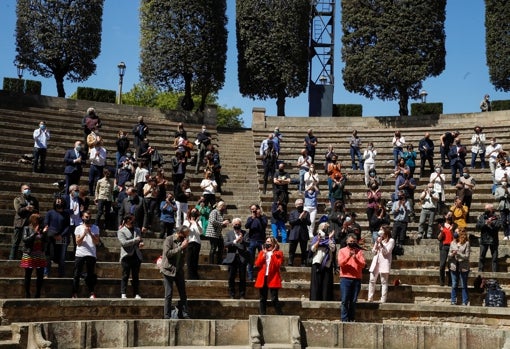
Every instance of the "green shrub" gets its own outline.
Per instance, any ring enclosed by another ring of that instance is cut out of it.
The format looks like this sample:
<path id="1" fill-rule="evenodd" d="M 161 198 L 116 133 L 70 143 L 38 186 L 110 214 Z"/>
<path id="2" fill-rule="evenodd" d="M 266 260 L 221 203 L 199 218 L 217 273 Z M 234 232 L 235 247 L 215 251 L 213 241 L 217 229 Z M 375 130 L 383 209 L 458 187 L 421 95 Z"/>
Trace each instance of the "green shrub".
<path id="1" fill-rule="evenodd" d="M 362 105 L 360 104 L 333 104 L 333 117 L 344 116 L 362 116 Z"/>
<path id="2" fill-rule="evenodd" d="M 29 94 L 40 95 L 41 95 L 42 83 L 39 81 L 30 80 L 26 80 L 25 87 L 25 93 Z"/>
<path id="3" fill-rule="evenodd" d="M 411 106 L 411 115 L 415 116 L 416 115 L 438 115 L 443 113 L 443 104 L 441 103 L 412 103 Z"/>
<path id="4" fill-rule="evenodd" d="M 98 102 L 115 103 L 116 101 L 116 91 L 110 90 L 101 89 L 84 87 L 78 87 L 77 92 L 77 99 L 82 100 L 86 100 Z"/>
<path id="5" fill-rule="evenodd" d="M 496 100 L 491 102 L 491 110 L 494 111 L 506 110 L 510 110 L 510 100 Z"/>

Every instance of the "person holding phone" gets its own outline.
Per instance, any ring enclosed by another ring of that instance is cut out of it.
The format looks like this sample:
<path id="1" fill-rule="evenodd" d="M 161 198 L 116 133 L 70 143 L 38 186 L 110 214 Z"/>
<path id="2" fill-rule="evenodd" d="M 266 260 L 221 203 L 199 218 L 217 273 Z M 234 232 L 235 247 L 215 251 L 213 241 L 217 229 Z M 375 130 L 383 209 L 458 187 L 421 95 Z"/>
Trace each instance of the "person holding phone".
<path id="1" fill-rule="evenodd" d="M 259 270 L 254 287 L 259 289 L 260 295 L 259 311 L 260 315 L 266 315 L 268 291 L 271 293 L 271 299 L 277 315 L 283 315 L 281 305 L 278 299 L 278 291 L 282 286 L 280 270 L 284 258 L 281 250 L 280 252 L 278 241 L 273 237 L 268 237 L 263 246 L 263 250 L 259 252 L 254 264 Z"/>

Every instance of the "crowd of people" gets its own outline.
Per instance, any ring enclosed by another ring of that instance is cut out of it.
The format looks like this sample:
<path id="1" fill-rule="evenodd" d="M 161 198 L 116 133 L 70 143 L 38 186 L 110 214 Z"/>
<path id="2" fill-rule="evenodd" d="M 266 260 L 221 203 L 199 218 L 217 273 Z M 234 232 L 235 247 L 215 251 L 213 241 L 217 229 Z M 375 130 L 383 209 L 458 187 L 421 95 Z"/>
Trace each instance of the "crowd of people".
<path id="1" fill-rule="evenodd" d="M 165 286 L 165 318 L 189 318 L 183 265 L 187 264 L 187 279 L 199 279 L 199 259 L 201 239 L 210 240 L 209 264 L 228 264 L 228 292 L 231 298 L 245 298 L 247 279 L 260 290 L 260 313 L 265 315 L 268 292 L 277 314 L 283 314 L 277 291 L 281 288 L 280 266 L 284 264 L 280 243 L 289 243 L 288 267 L 297 262 L 312 269 L 309 300 L 326 301 L 333 300 L 333 285 L 335 272 L 340 274 L 341 321 L 353 321 L 367 250 L 372 252 L 368 298 L 369 303 L 374 300 L 375 284 L 379 276 L 382 284 L 380 302 L 386 302 L 392 258 L 403 254 L 409 223 L 418 218 L 418 239 L 439 239 L 439 285 L 452 285 L 451 303 L 457 304 L 456 287 L 462 285 L 462 304 L 468 304 L 467 281 L 470 248 L 467 229 L 476 183 L 469 170 L 478 164 L 483 169 L 489 163 L 497 206 L 488 204 L 483 214 L 476 219 L 476 229 L 481 232 L 479 270 L 483 272 L 486 253 L 491 250 L 492 271 L 497 271 L 498 232 L 503 229 L 505 241 L 510 239 L 510 202 L 508 157 L 495 138 L 486 138 L 481 127 L 476 126 L 471 137 L 471 166 L 466 163 L 467 147 L 463 145 L 459 131 L 445 132 L 440 138 L 440 162 L 434 165 L 435 145 L 428 131 L 419 142 L 417 152 L 398 129 L 391 140 L 394 169 L 391 176 L 392 187 L 377 174 L 377 150 L 373 142 L 367 142 L 366 149 L 356 129 L 348 141 L 352 171 L 362 171 L 362 181 L 366 187 L 366 220 L 369 229 L 364 235 L 355 212 L 349 209 L 349 179 L 332 144 L 324 156 L 324 180 L 316 167 L 318 139 L 311 128 L 307 131 L 296 164 L 296 179 L 292 176 L 281 156 L 283 137 L 278 127 L 262 141 L 259 152 L 263 163 L 263 194 L 272 186 L 271 214 L 267 217 L 258 203 L 250 206 L 250 214 L 245 223 L 237 217 L 230 220 L 225 217 L 227 204 L 217 198 L 222 183 L 219 153 L 205 125 L 191 142 L 183 124 L 178 124 L 173 143 L 175 155 L 171 160 L 171 180 L 166 179 L 158 149 L 149 145 L 149 128 L 141 115 L 132 129 L 133 151 L 127 131 L 119 130 L 115 166 L 107 164 L 107 150 L 100 132 L 102 122 L 92 107 L 83 119 L 84 141 L 77 140 L 64 156 L 65 189 L 63 195 L 56 195 L 52 210 L 41 217 L 38 202 L 27 183 L 21 186 L 21 194 L 14 200 L 15 226 L 10 259 L 17 259 L 19 247 L 23 244 L 21 265 L 25 270 L 25 296 L 30 297 L 31 270 L 36 269 L 36 297 L 40 297 L 44 278 L 49 277 L 52 262 L 58 264 L 58 277 L 65 277 L 66 250 L 73 242 L 74 262 L 72 297 L 78 297 L 80 278 L 84 277 L 90 298 L 95 298 L 97 248 L 100 244 L 100 233 L 106 229 L 118 230 L 122 273 L 120 296 L 127 299 L 127 284 L 131 275 L 134 298 L 141 298 L 139 274 L 143 256 L 143 236 L 152 230 L 155 216 L 159 218 L 159 237 L 164 240 L 160 266 Z M 34 172 L 44 172 L 47 145 L 50 140 L 50 132 L 43 120 L 34 132 Z M 194 201 L 187 173 L 187 165 L 195 161 L 195 174 L 203 171 L 200 199 Z M 456 196 L 451 206 L 446 202 L 445 191 L 447 180 L 443 171 L 446 167 L 451 170 L 450 185 L 455 188 Z M 428 183 L 420 190 L 415 177 L 419 155 L 420 177 L 429 176 Z M 181 297 L 176 308 L 171 308 L 174 282 Z M 79 186 L 85 165 L 89 165 L 88 186 Z M 289 209 L 291 185 L 296 185 L 298 198 Z M 327 201 L 328 210 L 321 216 L 318 211 L 320 199 Z M 93 203 L 98 208 L 94 221 L 89 206 Z M 265 234 L 269 224 L 272 234 Z M 236 291 L 236 277 L 240 283 Z M 299 245 L 300 259 L 296 254 Z"/>

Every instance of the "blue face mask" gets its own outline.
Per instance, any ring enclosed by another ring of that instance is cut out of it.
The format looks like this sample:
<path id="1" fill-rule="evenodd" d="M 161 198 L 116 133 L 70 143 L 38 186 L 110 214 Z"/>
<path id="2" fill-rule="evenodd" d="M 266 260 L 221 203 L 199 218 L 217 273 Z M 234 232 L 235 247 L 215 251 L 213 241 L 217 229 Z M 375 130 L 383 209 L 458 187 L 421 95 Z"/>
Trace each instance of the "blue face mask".
<path id="1" fill-rule="evenodd" d="M 80 192 L 77 191 L 73 192 L 73 196 L 74 198 L 78 198 L 79 197 L 79 193 Z"/>
<path id="2" fill-rule="evenodd" d="M 40 125 L 40 129 L 43 130 L 45 130 L 46 129 L 46 125 Z"/>
<path id="3" fill-rule="evenodd" d="M 78 152 L 80 152 L 82 148 L 81 146 L 77 146 L 76 148 L 75 146 L 75 150 Z"/>
<path id="4" fill-rule="evenodd" d="M 31 190 L 29 189 L 25 189 L 24 191 L 23 189 L 23 193 L 25 196 L 29 196 L 31 194 Z"/>
<path id="5" fill-rule="evenodd" d="M 454 232 L 453 236 L 456 240 L 459 236 L 460 235 L 456 232 Z"/>

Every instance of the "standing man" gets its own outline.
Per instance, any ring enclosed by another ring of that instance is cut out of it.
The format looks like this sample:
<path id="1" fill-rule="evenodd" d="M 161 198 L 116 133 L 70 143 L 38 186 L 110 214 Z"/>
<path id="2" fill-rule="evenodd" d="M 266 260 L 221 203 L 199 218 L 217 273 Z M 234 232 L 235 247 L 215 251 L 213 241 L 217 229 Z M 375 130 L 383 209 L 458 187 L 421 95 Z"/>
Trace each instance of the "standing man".
<path id="1" fill-rule="evenodd" d="M 422 208 L 419 221 L 418 230 L 418 235 L 421 239 L 424 235 L 425 230 L 425 226 L 427 226 L 426 238 L 430 238 L 432 237 L 435 214 L 438 200 L 439 200 L 439 194 L 434 191 L 434 183 L 429 182 L 426 187 L 424 191 L 420 194 L 420 200 Z"/>
<path id="2" fill-rule="evenodd" d="M 251 216 L 247 220 L 245 227 L 248 231 L 248 237 L 249 245 L 248 250 L 253 258 L 254 259 L 256 255 L 255 251 L 257 250 L 258 252 L 262 251 L 264 242 L 266 238 L 266 230 L 268 222 L 267 218 L 264 214 L 263 216 L 260 206 L 256 204 L 250 206 Z M 248 278 L 252 281 L 254 280 L 253 275 L 253 264 L 251 261 L 248 265 Z"/>
<path id="3" fill-rule="evenodd" d="M 273 180 L 273 202 L 277 201 L 281 201 L 285 206 L 287 206 L 289 199 L 288 185 L 290 184 L 290 178 L 289 174 L 285 170 L 285 163 L 281 162 L 278 166 L 278 171 L 275 176 Z"/>
<path id="4" fill-rule="evenodd" d="M 299 157 L 297 162 L 297 166 L 299 170 L 299 187 L 298 189 L 300 194 L 303 194 L 305 189 L 305 184 L 304 177 L 307 172 L 308 172 L 310 167 L 312 163 L 312 158 L 308 155 L 308 151 L 306 149 L 302 149 L 300 157 Z"/>
<path id="5" fill-rule="evenodd" d="M 500 185 L 496 189 L 494 195 L 498 203 L 498 209 L 500 213 L 501 220 L 504 236 L 504 240 L 510 240 L 510 190 L 506 181 L 502 181 Z"/>
<path id="6" fill-rule="evenodd" d="M 135 219 L 135 226 L 141 229 L 142 233 L 144 233 L 148 231 L 147 206 L 145 200 L 137 194 L 136 188 L 130 186 L 126 191 L 127 196 L 120 205 L 118 213 L 118 222 L 122 222 L 125 215 L 129 213 L 134 215 Z"/>
<path id="7" fill-rule="evenodd" d="M 246 270 L 247 264 L 251 258 L 248 252 L 248 237 L 246 231 L 242 230 L 242 222 L 240 218 L 234 218 L 232 222 L 233 230 L 228 232 L 227 233 L 224 240 L 224 245 L 227 250 L 227 255 L 222 264 L 228 264 L 229 274 L 228 285 L 230 298 L 235 299 L 235 279 L 237 274 L 239 273 L 239 298 L 244 300 L 246 292 Z"/>
<path id="8" fill-rule="evenodd" d="M 95 273 L 95 267 L 97 258 L 96 253 L 96 246 L 100 243 L 99 229 L 96 225 L 92 224 L 92 220 L 90 211 L 83 211 L 82 218 L 83 223 L 76 228 L 74 233 L 76 237 L 76 242 L 77 246 L 75 256 L 75 263 L 73 276 L 72 294 L 72 298 L 76 298 L 79 290 L 80 280 L 83 271 L 83 267 L 85 266 L 87 275 L 84 279 L 90 295 L 89 298 L 96 299 L 95 286 L 97 282 L 97 276 Z"/>
<path id="9" fill-rule="evenodd" d="M 231 222 L 227 219 L 224 219 L 223 215 L 226 210 L 226 205 L 224 201 L 219 201 L 216 206 L 216 208 L 212 210 L 210 214 L 206 231 L 206 237 L 209 238 L 210 243 L 209 264 L 221 264 L 224 246 L 224 240 L 222 234 L 222 229 L 227 226 Z"/>
<path id="10" fill-rule="evenodd" d="M 33 172 L 45 173 L 45 166 L 47 151 L 47 143 L 50 139 L 50 133 L 46 126 L 45 121 L 40 121 L 38 129 L 34 130 L 33 135 L 34 142 L 33 163 Z"/>
<path id="11" fill-rule="evenodd" d="M 197 156 L 195 174 L 199 174 L 198 173 L 200 166 L 203 162 L 204 157 L 208 147 L 211 144 L 212 138 L 211 134 L 207 131 L 206 125 L 202 125 L 202 127 L 201 132 L 198 133 L 196 137 L 196 143 L 198 143 Z"/>
<path id="12" fill-rule="evenodd" d="M 141 299 L 139 288 L 139 272 L 143 257 L 140 249 L 144 246 L 144 245 L 140 230 L 134 226 L 135 217 L 131 214 L 127 214 L 123 219 L 121 226 L 117 233 L 117 236 L 121 244 L 120 255 L 120 260 L 122 268 L 121 289 L 121 299 L 127 299 L 127 286 L 130 274 L 131 274 L 133 291 L 136 299 Z"/>
<path id="13" fill-rule="evenodd" d="M 107 157 L 107 153 L 106 149 L 102 145 L 102 141 L 95 141 L 93 146 L 88 150 L 90 150 L 89 155 L 90 166 L 89 173 L 89 192 L 90 194 L 94 193 L 95 186 L 97 182 L 103 175 L 103 171 L 105 167 Z"/>
<path id="14" fill-rule="evenodd" d="M 140 154 L 140 148 L 143 142 L 147 137 L 149 133 L 149 129 L 147 125 L 144 123 L 144 119 L 143 116 L 138 116 L 138 122 L 133 128 L 132 133 L 134 136 L 135 154 Z"/>
<path id="15" fill-rule="evenodd" d="M 164 313 L 164 318 L 167 319 L 173 318 L 186 319 L 190 318 L 188 311 L 184 272 L 183 268 L 186 258 L 187 248 L 189 244 L 188 238 L 189 232 L 189 228 L 183 225 L 179 227 L 176 233 L 165 238 L 163 247 L 162 260 L 160 270 L 163 275 L 163 280 L 165 292 Z M 172 312 L 173 283 L 175 282 L 180 298 L 177 307 L 176 315 L 172 316 Z"/>
<path id="16" fill-rule="evenodd" d="M 440 138 L 441 145 L 440 146 L 441 164 L 444 170 L 445 168 L 446 170 L 446 158 L 448 158 L 448 155 L 450 148 L 454 141 L 456 137 L 458 137 L 460 133 L 459 131 L 454 131 L 450 132 L 445 132 Z"/>
<path id="17" fill-rule="evenodd" d="M 470 175 L 470 171 L 468 167 L 465 167 L 463 175 L 459 179 L 456 185 L 457 191 L 455 195 L 461 199 L 463 205 L 467 206 L 470 211 L 474 191 L 476 184 L 476 180 Z M 469 221 L 469 211 L 467 215 L 466 220 Z"/>
<path id="18" fill-rule="evenodd" d="M 347 237 L 347 246 L 339 250 L 338 255 L 338 265 L 340 268 L 340 274 L 341 310 L 341 322 L 355 322 L 355 309 L 359 292 L 361 288 L 362 271 L 366 264 L 363 253 L 363 251 L 357 243 L 357 237 L 353 234 L 349 234 Z"/>
<path id="19" fill-rule="evenodd" d="M 262 155 L 263 166 L 264 170 L 263 181 L 264 179 L 263 186 L 263 193 L 266 193 L 269 176 L 273 180 L 275 174 L 278 155 L 274 148 L 274 144 L 272 140 L 267 141 L 267 146 L 261 155 Z"/>
<path id="20" fill-rule="evenodd" d="M 402 246 L 406 238 L 407 228 L 409 220 L 409 216 L 412 210 L 409 201 L 406 200 L 406 196 L 403 192 L 399 192 L 397 200 L 393 202 L 391 211 L 393 215 L 394 219 L 394 223 L 392 233 L 392 237 L 395 241 L 397 245 Z"/>
<path id="21" fill-rule="evenodd" d="M 318 143 L 317 137 L 313 134 L 313 130 L 308 128 L 307 135 L 304 140 L 304 145 L 308 153 L 308 154 L 311 158 L 311 163 L 315 162 L 314 161 L 316 151 L 316 147 Z"/>
<path id="22" fill-rule="evenodd" d="M 459 138 L 456 138 L 453 145 L 450 146 L 450 150 L 448 156 L 450 160 L 451 174 L 451 186 L 455 186 L 457 182 L 456 176 L 458 170 L 460 176 L 462 176 L 465 165 L 466 167 L 465 159 L 466 153 L 466 149 L 461 143 Z"/>
<path id="23" fill-rule="evenodd" d="M 21 187 L 21 194 L 15 198 L 13 202 L 15 214 L 14 217 L 14 233 L 12 237 L 12 245 L 9 257 L 9 260 L 18 259 L 18 250 L 22 239 L 24 226 L 25 227 L 29 225 L 29 217 L 35 213 L 39 213 L 39 202 L 35 197 L 31 195 L 31 188 L 29 184 L 23 184 Z"/>
<path id="24" fill-rule="evenodd" d="M 490 249 L 492 260 L 492 272 L 498 272 L 498 248 L 499 244 L 498 233 L 502 226 L 502 222 L 495 214 L 494 206 L 491 204 L 485 204 L 485 212 L 479 216 L 478 221 L 476 225 L 476 229 L 481 231 L 480 240 L 480 252 L 478 268 L 478 272 L 483 272 L 484 266 L 484 261 L 488 250 Z"/>
<path id="25" fill-rule="evenodd" d="M 309 239 L 308 230 L 308 226 L 311 224 L 309 212 L 304 211 L 304 203 L 302 199 L 297 199 L 295 202 L 296 209 L 289 213 L 289 219 L 290 229 L 289 240 L 290 244 L 289 251 L 289 260 L 288 265 L 292 267 L 294 263 L 295 253 L 297 248 L 298 242 L 300 246 L 301 258 L 301 266 L 305 265 L 307 247 L 307 243 Z"/>
<path id="26" fill-rule="evenodd" d="M 480 104 L 481 113 L 482 112 L 486 112 L 491 111 L 491 105 L 490 96 L 487 94 L 486 94 Z"/>
<path id="27" fill-rule="evenodd" d="M 434 144 L 430 137 L 430 133 L 426 132 L 423 138 L 419 142 L 418 148 L 420 153 L 420 177 L 422 177 L 424 173 L 425 169 L 425 163 L 428 162 L 431 174 L 434 170 L 433 158 L 434 156 Z"/>
<path id="28" fill-rule="evenodd" d="M 350 138 L 349 142 L 350 148 L 350 154 L 352 166 L 352 169 L 355 170 L 360 169 L 358 170 L 363 170 L 363 160 L 361 152 L 361 140 L 357 133 L 357 130 L 353 130 L 352 135 Z M 358 158 L 359 166 L 356 165 L 356 157 Z"/>
<path id="29" fill-rule="evenodd" d="M 64 171 L 65 177 L 65 192 L 68 192 L 70 185 L 74 184 L 78 184 L 81 176 L 83 172 L 83 166 L 86 162 L 86 154 L 82 150 L 82 142 L 77 140 L 74 144 L 74 148 L 66 151 L 64 158 L 65 167 Z"/>
<path id="30" fill-rule="evenodd" d="M 97 181 L 95 192 L 95 197 L 94 201 L 97 207 L 97 213 L 95 223 L 95 225 L 100 226 L 99 222 L 100 222 L 101 217 L 104 213 L 104 229 L 108 228 L 108 224 L 110 223 L 112 203 L 113 201 L 113 190 L 114 184 L 111 178 L 111 172 L 107 169 L 103 169 L 103 178 Z"/>

